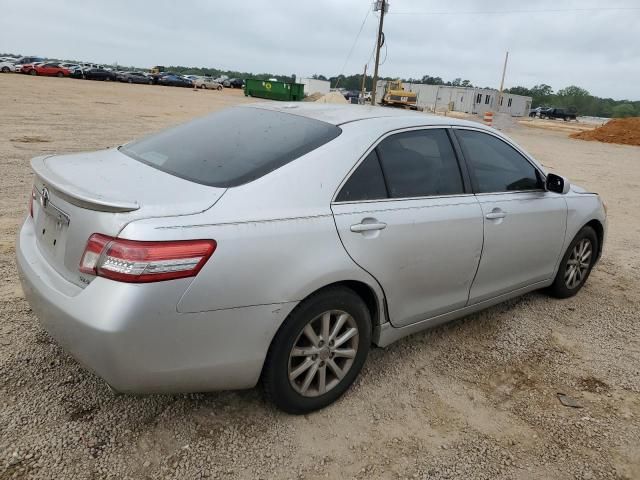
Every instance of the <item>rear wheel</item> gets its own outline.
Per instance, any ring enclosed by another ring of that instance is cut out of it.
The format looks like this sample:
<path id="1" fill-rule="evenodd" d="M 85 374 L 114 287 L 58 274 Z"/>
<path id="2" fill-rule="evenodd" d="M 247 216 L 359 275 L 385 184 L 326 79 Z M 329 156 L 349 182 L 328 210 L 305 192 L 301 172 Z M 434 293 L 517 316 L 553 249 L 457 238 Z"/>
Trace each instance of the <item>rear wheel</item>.
<path id="1" fill-rule="evenodd" d="M 354 381 L 366 360 L 371 339 L 371 319 L 368 309 L 362 299 L 353 291 L 347 288 L 330 288 L 313 295 L 299 304 L 291 313 L 272 341 L 266 360 L 262 379 L 266 395 L 278 408 L 293 414 L 302 414 L 325 407 L 339 398 Z"/>
<path id="2" fill-rule="evenodd" d="M 222 85 L 219 85 L 217 88 L 218 92 L 219 91 L 223 89 Z"/>
<path id="3" fill-rule="evenodd" d="M 586 226 L 580 230 L 569 246 L 562 260 L 555 279 L 550 288 L 550 294 L 558 298 L 567 298 L 575 295 L 582 287 L 586 281 L 596 260 L 598 249 L 598 238 L 593 228 Z"/>
<path id="4" fill-rule="evenodd" d="M 29 71 L 29 74 L 33 76 L 36 76 L 37 75 L 37 71 L 34 69 L 33 69 Z"/>
<path id="5" fill-rule="evenodd" d="M 203 84 L 199 87 L 202 89 L 206 89 L 207 88 L 205 84 Z"/>
<path id="6" fill-rule="evenodd" d="M 4 73 L 8 73 L 10 72 L 10 68 L 5 66 L 6 67 L 2 67 L 2 72 Z"/>
<path id="7" fill-rule="evenodd" d="M 55 75 L 59 78 L 61 78 L 65 75 L 61 72 L 59 72 Z"/>

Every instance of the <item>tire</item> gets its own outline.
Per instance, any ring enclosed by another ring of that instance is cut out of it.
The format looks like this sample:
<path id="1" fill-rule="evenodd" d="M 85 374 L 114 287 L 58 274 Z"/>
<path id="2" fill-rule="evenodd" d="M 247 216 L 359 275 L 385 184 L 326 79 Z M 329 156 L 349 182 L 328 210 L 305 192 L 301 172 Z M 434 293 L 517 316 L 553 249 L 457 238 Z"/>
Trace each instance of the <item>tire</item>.
<path id="1" fill-rule="evenodd" d="M 3 67 L 2 68 L 2 73 L 9 73 L 10 71 L 9 67 L 5 67 L 7 66 Z"/>
<path id="2" fill-rule="evenodd" d="M 223 89 L 222 85 L 219 85 L 216 89 L 219 91 L 221 91 Z"/>
<path id="3" fill-rule="evenodd" d="M 150 85 L 153 85 L 153 80 L 152 79 L 148 81 L 149 86 Z"/>
<path id="4" fill-rule="evenodd" d="M 61 72 L 59 72 L 55 75 L 59 78 L 65 77 L 63 76 L 65 75 Z"/>
<path id="5" fill-rule="evenodd" d="M 596 260 L 599 249 L 598 238 L 593 228 L 585 226 L 577 234 L 569 246 L 562 259 L 557 273 L 553 283 L 549 289 L 549 293 L 556 298 L 568 298 L 577 294 L 585 283 L 589 275 Z"/>
<path id="6" fill-rule="evenodd" d="M 335 287 L 323 290 L 302 301 L 288 316 L 271 343 L 263 369 L 262 382 L 266 397 L 280 409 L 290 414 L 303 414 L 326 407 L 345 393 L 359 373 L 366 359 L 371 341 L 371 319 L 369 311 L 363 300 L 352 289 Z M 344 338 L 351 336 L 339 344 L 334 343 L 334 338 Z M 326 327 L 329 332 L 329 343 L 323 336 Z M 325 384 L 322 390 L 322 374 L 324 370 Z M 307 334 L 309 328 L 313 329 L 314 336 Z M 295 349 L 299 355 L 293 355 Z M 327 315 L 329 319 L 325 327 Z M 340 324 L 337 331 L 333 330 Z"/>
<path id="7" fill-rule="evenodd" d="M 131 84 L 133 83 L 133 80 L 132 79 L 128 79 L 128 83 Z"/>
<path id="8" fill-rule="evenodd" d="M 206 85 L 204 84 L 203 84 L 199 87 L 202 89 L 207 89 Z"/>
<path id="9" fill-rule="evenodd" d="M 29 71 L 29 74 L 33 76 L 36 76 L 37 75 L 37 71 L 34 69 L 33 69 Z"/>

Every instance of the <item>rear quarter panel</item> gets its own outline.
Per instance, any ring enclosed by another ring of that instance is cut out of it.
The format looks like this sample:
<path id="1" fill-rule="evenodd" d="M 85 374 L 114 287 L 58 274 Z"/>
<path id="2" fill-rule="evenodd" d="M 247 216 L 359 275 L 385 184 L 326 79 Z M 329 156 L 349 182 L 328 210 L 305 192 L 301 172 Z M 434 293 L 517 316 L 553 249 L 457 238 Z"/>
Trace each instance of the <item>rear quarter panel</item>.
<path id="1" fill-rule="evenodd" d="M 176 307 L 180 313 L 191 313 L 257 305 L 274 304 L 299 301 L 326 285 L 345 280 L 360 281 L 370 286 L 382 302 L 383 295 L 375 280 L 350 259 L 339 240 L 332 215 L 328 214 L 286 219 L 206 225 L 180 226 L 180 217 L 133 222 L 126 227 L 121 236 L 128 238 L 178 239 L 207 238 L 215 239 L 217 243 L 216 251 L 187 289 Z"/>

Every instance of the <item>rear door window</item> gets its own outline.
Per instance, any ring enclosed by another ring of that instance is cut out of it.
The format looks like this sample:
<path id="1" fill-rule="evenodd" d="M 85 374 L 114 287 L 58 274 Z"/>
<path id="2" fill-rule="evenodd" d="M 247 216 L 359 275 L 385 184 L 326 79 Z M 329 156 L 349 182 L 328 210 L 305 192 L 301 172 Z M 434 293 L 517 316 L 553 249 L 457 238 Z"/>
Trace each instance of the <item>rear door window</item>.
<path id="1" fill-rule="evenodd" d="M 463 194 L 464 190 L 462 178 L 456 156 L 447 133 L 444 129 L 427 129 L 400 133 L 386 138 L 378 145 L 377 150 L 389 192 L 390 198 L 403 198 Z"/>
<path id="2" fill-rule="evenodd" d="M 173 175 L 198 183 L 221 188 L 233 187 L 250 182 L 265 175 L 335 139 L 341 132 L 341 128 L 328 123 L 296 115 L 251 107 L 236 107 L 224 110 L 125 145 L 119 148 L 121 152 L 139 161 Z"/>
<path id="3" fill-rule="evenodd" d="M 376 151 L 374 150 L 361 163 L 347 181 L 336 198 L 337 202 L 347 202 L 373 200 L 388 198 L 387 191 L 384 178 L 382 172 Z"/>

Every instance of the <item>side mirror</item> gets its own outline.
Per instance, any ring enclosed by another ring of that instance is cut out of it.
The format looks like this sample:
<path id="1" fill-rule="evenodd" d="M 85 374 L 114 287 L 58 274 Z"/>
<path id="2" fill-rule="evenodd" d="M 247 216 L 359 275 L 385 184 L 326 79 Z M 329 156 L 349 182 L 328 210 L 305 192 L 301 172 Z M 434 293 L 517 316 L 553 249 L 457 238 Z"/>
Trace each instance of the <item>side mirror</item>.
<path id="1" fill-rule="evenodd" d="M 570 184 L 569 180 L 561 176 L 551 173 L 549 173 L 546 178 L 546 182 L 545 186 L 547 191 L 549 191 L 561 194 L 567 194 L 570 189 Z"/>

